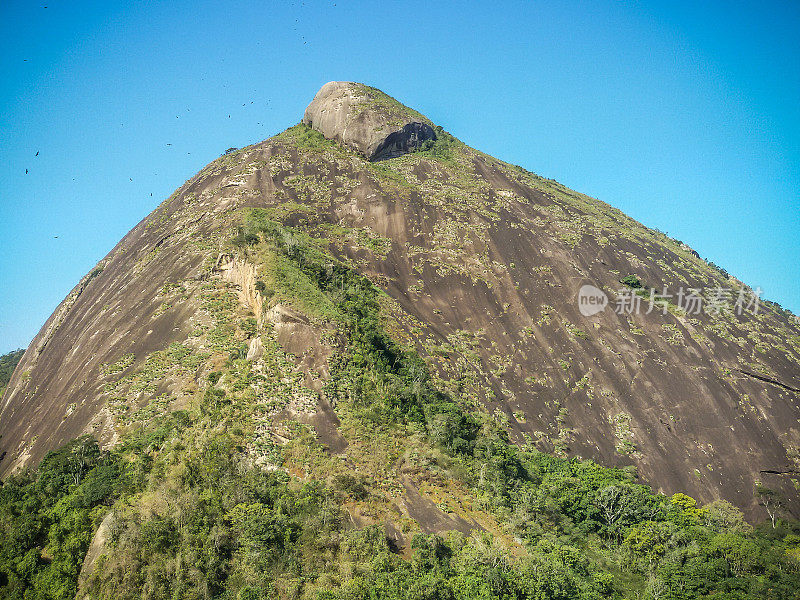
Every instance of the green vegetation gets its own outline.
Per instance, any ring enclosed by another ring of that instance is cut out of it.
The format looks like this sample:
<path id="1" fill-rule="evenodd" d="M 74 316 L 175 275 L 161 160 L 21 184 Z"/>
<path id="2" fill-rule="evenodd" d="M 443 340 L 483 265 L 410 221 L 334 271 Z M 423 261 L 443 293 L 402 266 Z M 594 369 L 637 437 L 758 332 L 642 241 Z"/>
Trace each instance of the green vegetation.
<path id="1" fill-rule="evenodd" d="M 620 571 L 629 563 L 641 586 L 656 596 L 654 590 L 684 589 L 688 575 L 697 575 L 695 597 L 733 587 L 743 592 L 779 584 L 762 578 L 768 571 L 766 563 L 743 570 L 732 565 L 732 557 L 719 549 L 721 544 L 732 543 L 731 552 L 742 551 L 737 545 L 760 544 L 762 549 L 772 547 L 771 539 L 741 537 L 730 540 L 728 530 L 712 525 L 716 508 L 697 508 L 693 499 L 680 495 L 667 499 L 636 483 L 629 473 L 596 465 L 590 461 L 561 460 L 533 451 L 521 451 L 509 443 L 503 430 L 484 415 L 469 414 L 459 404 L 433 387 L 424 363 L 412 352 L 397 345 L 382 331 L 377 298 L 379 291 L 364 279 L 311 246 L 286 246 L 287 229 L 277 224 L 262 224 L 261 233 L 296 262 L 307 276 L 334 301 L 348 337 L 348 349 L 334 358 L 327 395 L 354 408 L 359 418 L 373 426 L 392 421 L 423 427 L 426 437 L 456 461 L 459 476 L 516 525 L 514 533 L 534 549 L 546 540 L 554 543 L 547 531 L 557 531 L 561 543 L 568 541 L 571 549 L 589 565 L 594 536 Z M 787 569 L 797 575 L 799 566 L 781 558 L 786 548 L 777 544 L 775 574 Z M 572 598 L 601 592 L 590 584 L 586 569 L 580 594 L 571 590 Z M 800 579 L 795 578 L 782 583 L 787 594 Z M 626 420 L 618 419 L 621 439 L 626 437 Z M 631 452 L 634 446 L 624 439 L 624 452 Z M 742 523 L 740 514 L 735 520 L 739 527 Z"/>
<path id="2" fill-rule="evenodd" d="M 205 386 L 186 410 L 158 415 L 131 429 L 113 451 L 105 453 L 85 437 L 48 456 L 36 471 L 8 480 L 0 490 L 0 596 L 13 599 L 76 598 L 81 563 L 94 531 L 103 521 L 107 546 L 79 587 L 88 598 L 351 599 L 489 599 L 540 600 L 621 598 L 792 599 L 800 589 L 800 525 L 784 520 L 777 495 L 762 488 L 758 496 L 776 515 L 767 525 L 753 530 L 731 504 L 718 501 L 702 508 L 682 493 L 667 498 L 638 483 L 630 470 L 606 468 L 591 461 L 556 457 L 510 443 L 504 428 L 493 415 L 471 411 L 460 397 L 441 392 L 419 355 L 387 335 L 379 290 L 366 279 L 325 252 L 313 238 L 269 220 L 265 212 L 253 210 L 234 237 L 240 252 L 259 262 L 262 294 L 318 309 L 312 315 L 336 331 L 325 394 L 335 406 L 351 446 L 363 444 L 365 454 L 386 460 L 369 471 L 338 472 L 327 481 L 313 464 L 334 462 L 307 427 L 288 421 L 281 430 L 290 441 L 281 449 L 260 434 L 272 422 L 255 418 L 283 398 L 297 399 L 302 387 L 291 381 L 293 363 L 280 357 L 268 326 L 260 330 L 255 318 L 236 315 L 229 291 L 208 286 L 206 303 L 215 316 L 213 368 L 201 383 Z M 435 502 L 448 514 L 468 495 L 501 525 L 465 538 L 463 534 L 411 535 L 406 558 L 401 557 L 381 524 L 347 528 L 349 507 L 378 496 L 400 451 L 425 480 L 446 481 L 455 492 Z M 166 373 L 164 363 L 196 371 L 200 359 L 179 343 L 147 359 L 150 374 Z M 267 356 L 257 370 L 236 350 L 241 341 L 259 335 Z M 627 414 L 616 419 L 620 441 L 628 437 Z M 129 374 L 129 381 L 142 385 L 156 383 L 149 375 Z"/>
<path id="3" fill-rule="evenodd" d="M 4 482 L 0 491 L 0 595 L 9 599 L 35 598 L 74 599 L 77 589 L 77 576 L 93 532 L 111 500 L 126 487 L 127 481 L 117 456 L 100 452 L 96 442 L 87 436 L 48 454 L 35 473 L 13 477 Z"/>
<path id="4" fill-rule="evenodd" d="M 296 145 L 300 148 L 309 151 L 315 151 L 330 150 L 344 152 L 341 145 L 324 137 L 321 133 L 302 123 L 300 123 L 282 132 L 279 137 L 283 137 L 293 140 Z"/>
<path id="5" fill-rule="evenodd" d="M 363 112 L 378 112 L 383 114 L 387 119 L 389 123 L 395 125 L 410 119 L 430 124 L 432 123 L 423 115 L 417 111 L 406 106 L 384 92 L 374 87 L 356 83 L 354 85 L 357 91 L 366 98 L 358 104 L 353 114 L 357 115 Z"/>
<path id="6" fill-rule="evenodd" d="M 639 289 L 643 288 L 643 285 L 639 278 L 634 275 L 628 275 L 620 280 L 620 282 L 629 287 L 635 289 Z"/>
<path id="7" fill-rule="evenodd" d="M 436 135 L 436 140 L 428 140 L 424 142 L 420 150 L 426 156 L 444 161 L 454 162 L 454 152 L 458 149 L 464 147 L 464 144 L 441 127 L 437 125 L 434 128 Z"/>
<path id="8" fill-rule="evenodd" d="M 19 349 L 0 356 L 0 396 L 1 398 L 5 390 L 17 365 L 21 359 L 24 353 L 24 349 Z"/>

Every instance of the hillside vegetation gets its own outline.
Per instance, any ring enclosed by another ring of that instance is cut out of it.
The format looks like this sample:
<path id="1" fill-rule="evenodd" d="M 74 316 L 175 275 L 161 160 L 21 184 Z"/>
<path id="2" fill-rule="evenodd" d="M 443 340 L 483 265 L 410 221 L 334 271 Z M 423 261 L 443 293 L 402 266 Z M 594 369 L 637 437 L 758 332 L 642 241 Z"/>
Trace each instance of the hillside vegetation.
<path id="1" fill-rule="evenodd" d="M 19 349 L 0 356 L 0 397 L 1 397 L 7 386 L 16 367 L 24 353 L 24 349 Z"/>
<path id="2" fill-rule="evenodd" d="M 284 422 L 288 443 L 277 447 L 262 436 L 258 416 L 295 401 L 302 382 L 281 387 L 279 382 L 294 378 L 293 364 L 277 343 L 272 325 L 238 314 L 224 282 L 210 280 L 206 296 L 215 316 L 211 329 L 217 365 L 185 409 L 134 422 L 117 447 L 104 453 L 91 438 L 81 438 L 48 455 L 37 470 L 9 479 L 0 490 L 0 595 L 15 599 L 85 597 L 92 598 L 216 598 L 244 600 L 265 598 L 552 599 L 646 598 L 797 599 L 800 588 L 800 524 L 779 519 L 754 529 L 731 504 L 721 501 L 702 506 L 682 493 L 665 498 L 639 483 L 631 470 L 607 468 L 588 460 L 568 459 L 513 445 L 496 418 L 437 388 L 420 355 L 393 339 L 385 330 L 384 293 L 301 231 L 273 222 L 264 211 L 252 210 L 230 240 L 236 252 L 257 267 L 259 293 L 268 301 L 306 307 L 312 320 L 325 324 L 334 349 L 325 394 L 333 399 L 348 446 L 344 454 L 331 452 L 299 421 Z M 396 522 L 387 500 L 407 476 L 427 483 L 430 496 L 442 491 L 442 511 L 475 515 L 481 524 L 473 533 L 425 534 L 417 524 Z M 107 536 L 104 548 L 78 581 L 83 558 L 101 521 Z M 214 358 L 173 348 L 162 359 L 177 365 Z M 265 350 L 265 370 L 255 370 L 245 348 L 257 336 Z M 411 542 L 399 549 L 387 529 L 398 525 Z M 355 506 L 376 523 L 354 526 Z"/>

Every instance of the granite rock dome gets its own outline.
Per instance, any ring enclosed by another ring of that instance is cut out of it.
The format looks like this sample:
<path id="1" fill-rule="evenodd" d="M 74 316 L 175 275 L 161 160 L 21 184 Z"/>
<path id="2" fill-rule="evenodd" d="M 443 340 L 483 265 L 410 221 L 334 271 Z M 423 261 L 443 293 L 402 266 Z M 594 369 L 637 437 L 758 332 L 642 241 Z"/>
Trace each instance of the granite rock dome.
<path id="1" fill-rule="evenodd" d="M 318 131 L 327 138 L 341 142 L 362 154 L 371 162 L 391 158 L 419 149 L 428 140 L 436 140 L 436 134 L 432 123 L 424 116 L 377 89 L 361 84 L 350 82 L 328 82 L 320 89 L 305 111 L 303 123 Z"/>
<path id="2" fill-rule="evenodd" d="M 730 289 L 732 302 L 750 288 L 701 258 L 688 246 L 637 222 L 607 204 L 474 149 L 436 127 L 427 118 L 376 89 L 360 84 L 335 82 L 324 85 L 306 111 L 304 121 L 271 138 L 218 157 L 167 198 L 81 280 L 44 325 L 23 356 L 0 400 L 0 475 L 6 476 L 40 463 L 48 451 L 87 433 L 109 448 L 147 419 L 203 401 L 210 374 L 240 354 L 256 369 L 266 368 L 264 344 L 278 344 L 297 359 L 297 376 L 308 382 L 306 392 L 282 396 L 283 416 L 266 415 L 257 425 L 282 437 L 280 417 L 304 418 L 334 453 L 343 446 L 335 408 L 324 395 L 331 333 L 314 329 L 313 306 L 289 285 L 279 262 L 263 265 L 231 240 L 255 208 L 282 227 L 295 228 L 380 287 L 391 333 L 420 353 L 446 393 L 497 418 L 512 441 L 565 457 L 587 457 L 605 465 L 634 468 L 641 479 L 665 494 L 686 493 L 704 503 L 725 498 L 754 519 L 766 516 L 755 494 L 756 481 L 785 495 L 788 509 L 800 511 L 800 321 L 788 311 L 765 301 L 756 313 L 730 310 L 690 313 L 671 301 L 662 309 L 625 312 L 608 308 L 588 318 L 578 310 L 579 290 L 588 283 L 608 294 L 610 308 L 633 295 L 690 290 Z M 435 133 L 440 138 L 430 152 L 411 151 Z M 637 293 L 624 283 L 630 275 L 643 287 Z M 419 513 L 442 515 L 428 503 Z M 332 141 L 320 144 L 311 126 Z M 261 301 L 258 280 L 272 304 Z M 279 385 L 290 372 L 269 379 Z M 418 496 L 407 498 L 412 514 Z"/>

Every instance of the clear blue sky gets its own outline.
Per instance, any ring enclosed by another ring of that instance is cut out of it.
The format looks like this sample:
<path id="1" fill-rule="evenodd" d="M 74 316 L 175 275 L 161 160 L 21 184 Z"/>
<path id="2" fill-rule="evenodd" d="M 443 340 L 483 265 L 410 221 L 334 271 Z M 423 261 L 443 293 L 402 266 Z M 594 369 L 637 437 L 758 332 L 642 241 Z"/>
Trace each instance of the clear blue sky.
<path id="1" fill-rule="evenodd" d="M 316 90 L 328 80 L 355 80 L 374 85 L 424 113 L 470 145 L 599 198 L 693 246 L 700 253 L 796 313 L 800 312 L 800 10 L 798 2 L 492 2 L 479 6 L 458 2 L 214 2 L 2 1 L 0 11 L 0 353 L 27 344 L 68 291 L 132 227 L 183 182 L 227 148 L 258 142 L 297 122 Z"/>

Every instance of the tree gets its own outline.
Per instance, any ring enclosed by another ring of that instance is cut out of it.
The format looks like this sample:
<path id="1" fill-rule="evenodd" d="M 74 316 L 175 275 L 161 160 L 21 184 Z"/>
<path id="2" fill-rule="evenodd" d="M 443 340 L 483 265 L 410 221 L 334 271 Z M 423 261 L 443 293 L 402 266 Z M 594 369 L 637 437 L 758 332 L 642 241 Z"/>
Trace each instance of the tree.
<path id="1" fill-rule="evenodd" d="M 706 509 L 697 507 L 697 503 L 695 499 L 683 493 L 675 493 L 670 498 L 670 503 L 672 506 L 672 515 L 675 522 L 683 526 L 697 525 L 704 521 L 706 516 Z"/>
<path id="2" fill-rule="evenodd" d="M 759 483 L 756 483 L 756 492 L 758 499 L 760 505 L 764 507 L 770 518 L 773 530 L 776 526 L 776 521 L 779 514 L 785 507 L 785 502 L 781 494 L 776 491 L 766 487 Z"/>
<path id="3" fill-rule="evenodd" d="M 623 548 L 633 560 L 645 561 L 651 571 L 660 559 L 667 553 L 671 539 L 678 527 L 669 521 L 660 522 L 646 521 L 631 528 L 623 542 Z"/>
<path id="4" fill-rule="evenodd" d="M 628 275 L 619 281 L 629 287 L 635 289 L 639 289 L 643 287 L 642 283 L 639 278 L 634 275 Z"/>
<path id="5" fill-rule="evenodd" d="M 654 516 L 654 508 L 648 498 L 646 493 L 641 487 L 628 484 L 621 483 L 609 485 L 599 490 L 595 497 L 594 504 L 598 509 L 609 530 L 617 530 L 620 526 L 635 523 Z"/>
<path id="6" fill-rule="evenodd" d="M 753 541 L 735 533 L 724 533 L 716 536 L 712 539 L 709 548 L 713 554 L 721 556 L 727 563 L 730 570 L 735 576 L 740 577 L 760 566 L 760 559 L 761 553 L 758 545 Z"/>
<path id="7" fill-rule="evenodd" d="M 83 436 L 76 444 L 71 451 L 69 459 L 70 470 L 74 484 L 80 483 L 87 471 L 95 465 L 100 454 L 99 446 L 95 440 L 89 436 Z"/>
<path id="8" fill-rule="evenodd" d="M 748 533 L 752 530 L 752 526 L 746 522 L 741 511 L 729 502 L 725 500 L 719 499 L 710 503 L 705 506 L 706 511 L 706 523 L 710 528 L 719 533 L 729 532 L 734 533 Z"/>

